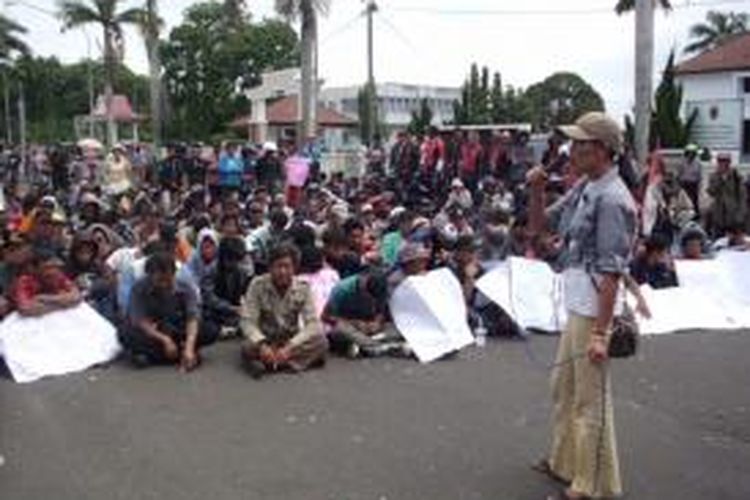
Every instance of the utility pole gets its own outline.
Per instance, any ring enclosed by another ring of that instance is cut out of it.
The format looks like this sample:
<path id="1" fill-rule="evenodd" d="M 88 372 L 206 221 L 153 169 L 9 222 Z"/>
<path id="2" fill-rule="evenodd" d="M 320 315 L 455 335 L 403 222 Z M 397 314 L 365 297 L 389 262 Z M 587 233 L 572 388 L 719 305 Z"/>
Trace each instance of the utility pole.
<path id="1" fill-rule="evenodd" d="M 636 160 L 645 165 L 649 151 L 650 124 L 652 107 L 654 32 L 654 0 L 636 0 L 635 27 L 635 146 Z"/>
<path id="2" fill-rule="evenodd" d="M 373 148 L 375 140 L 375 130 L 377 126 L 377 90 L 375 85 L 374 68 L 374 48 L 373 17 L 378 8 L 374 0 L 368 0 L 366 11 L 367 19 L 368 83 L 367 82 L 368 92 L 368 121 L 368 146 Z"/>

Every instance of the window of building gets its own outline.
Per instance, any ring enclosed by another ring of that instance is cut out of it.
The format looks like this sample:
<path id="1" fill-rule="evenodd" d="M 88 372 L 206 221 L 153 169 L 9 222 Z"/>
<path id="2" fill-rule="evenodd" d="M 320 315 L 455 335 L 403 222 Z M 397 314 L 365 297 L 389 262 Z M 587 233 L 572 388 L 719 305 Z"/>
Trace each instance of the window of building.
<path id="1" fill-rule="evenodd" d="M 750 94 L 750 77 L 745 77 L 741 80 L 743 80 L 743 90 L 745 94 Z"/>

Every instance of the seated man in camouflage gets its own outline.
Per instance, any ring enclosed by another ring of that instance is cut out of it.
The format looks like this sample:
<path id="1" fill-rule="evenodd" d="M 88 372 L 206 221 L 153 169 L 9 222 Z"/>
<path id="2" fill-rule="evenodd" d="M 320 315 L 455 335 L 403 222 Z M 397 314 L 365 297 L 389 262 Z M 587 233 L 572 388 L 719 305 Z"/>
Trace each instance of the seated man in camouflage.
<path id="1" fill-rule="evenodd" d="M 315 309 L 312 292 L 309 285 L 294 277 L 300 254 L 294 246 L 283 244 L 271 250 L 269 257 L 269 273 L 255 279 L 250 286 L 244 299 L 241 327 L 247 340 L 242 349 L 242 356 L 245 367 L 254 378 L 259 378 L 268 372 L 286 371 L 301 372 L 309 368 L 324 365 L 328 344 Z"/>

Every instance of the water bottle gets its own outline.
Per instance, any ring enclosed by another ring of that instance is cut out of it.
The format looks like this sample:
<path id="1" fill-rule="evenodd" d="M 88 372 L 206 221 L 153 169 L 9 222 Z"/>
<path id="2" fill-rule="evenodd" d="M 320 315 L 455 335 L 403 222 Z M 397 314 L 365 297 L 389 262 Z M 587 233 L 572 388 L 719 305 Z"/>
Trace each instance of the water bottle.
<path id="1" fill-rule="evenodd" d="M 475 330 L 475 342 L 478 348 L 484 348 L 486 344 L 487 335 L 488 331 L 483 322 L 480 320 Z"/>

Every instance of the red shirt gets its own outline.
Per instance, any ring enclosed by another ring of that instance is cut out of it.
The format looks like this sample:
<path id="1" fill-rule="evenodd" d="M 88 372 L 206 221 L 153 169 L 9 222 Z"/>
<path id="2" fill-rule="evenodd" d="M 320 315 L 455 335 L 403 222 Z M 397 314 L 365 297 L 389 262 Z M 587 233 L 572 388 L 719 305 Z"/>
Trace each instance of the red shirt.
<path id="1" fill-rule="evenodd" d="M 30 305 L 38 294 L 48 294 L 53 295 L 71 291 L 75 286 L 71 280 L 59 269 L 51 278 L 51 282 L 44 286 L 35 275 L 25 274 L 18 277 L 13 284 L 11 291 L 11 299 L 17 308 L 21 308 Z"/>
<path id="2" fill-rule="evenodd" d="M 479 170 L 479 163 L 482 152 L 482 148 L 481 144 L 474 142 L 470 142 L 462 145 L 461 152 L 461 171 L 466 174 L 476 174 Z"/>
<path id="3" fill-rule="evenodd" d="M 443 141 L 438 137 L 426 139 L 422 146 L 422 156 L 423 154 L 422 163 L 423 169 L 430 171 L 435 170 L 439 161 L 443 159 L 445 155 L 445 146 Z"/>

